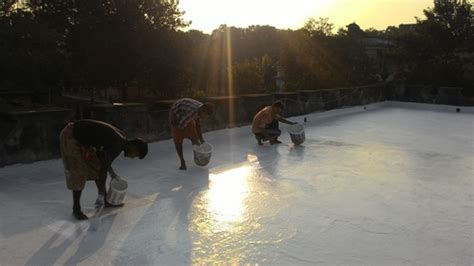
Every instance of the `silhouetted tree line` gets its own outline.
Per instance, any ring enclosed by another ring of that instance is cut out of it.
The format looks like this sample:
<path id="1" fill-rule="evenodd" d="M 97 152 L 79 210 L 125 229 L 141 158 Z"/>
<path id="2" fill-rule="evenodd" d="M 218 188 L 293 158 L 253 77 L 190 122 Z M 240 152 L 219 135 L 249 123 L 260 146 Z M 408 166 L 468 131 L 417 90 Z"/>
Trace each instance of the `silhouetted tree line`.
<path id="1" fill-rule="evenodd" d="M 107 87 L 122 88 L 133 86 L 147 91 L 147 99 L 166 98 L 207 94 L 223 95 L 286 90 L 300 90 L 362 85 L 386 79 L 388 75 L 381 75 L 367 55 L 363 38 L 379 38 L 389 40 L 394 44 L 384 52 L 384 59 L 392 63 L 391 71 L 396 73 L 396 78 L 415 83 L 450 85 L 466 85 L 470 80 L 466 77 L 464 67 L 472 63 L 473 43 L 473 16 L 471 3 L 464 0 L 434 0 L 434 8 L 425 10 L 425 18 L 419 20 L 413 28 L 391 27 L 384 31 L 370 29 L 363 31 L 355 23 L 334 33 L 334 25 L 325 18 L 309 19 L 303 28 L 296 30 L 283 30 L 268 26 L 252 26 L 245 28 L 221 26 L 210 34 L 205 34 L 199 31 L 182 31 L 189 23 L 183 19 L 176 1 L 156 0 L 31 0 L 27 1 L 11 0 L 0 0 L 0 88 L 36 90 L 70 88 L 102 89 Z"/>
<path id="2" fill-rule="evenodd" d="M 417 24 L 411 28 L 403 28 L 389 27 L 384 34 L 396 42 L 396 47 L 390 51 L 390 55 L 394 58 L 400 67 L 398 75 L 409 83 L 424 84 L 428 83 L 439 86 L 462 86 L 474 90 L 474 22 L 472 2 L 465 0 L 434 0 L 434 7 L 424 10 L 425 19 L 417 18 Z"/>

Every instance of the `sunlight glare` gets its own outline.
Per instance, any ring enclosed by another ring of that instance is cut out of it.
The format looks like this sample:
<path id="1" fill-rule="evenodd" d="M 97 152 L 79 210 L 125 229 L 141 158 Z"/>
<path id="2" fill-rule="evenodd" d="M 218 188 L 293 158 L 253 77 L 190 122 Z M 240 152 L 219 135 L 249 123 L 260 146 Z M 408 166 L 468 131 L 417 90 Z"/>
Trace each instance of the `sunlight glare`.
<path id="1" fill-rule="evenodd" d="M 392 24 L 396 26 L 402 23 L 416 23 L 415 16 L 423 16 L 423 9 L 433 4 L 432 0 L 332 0 L 261 0 L 257 1 L 247 0 L 199 0 L 180 0 L 179 5 L 181 10 L 185 11 L 184 18 L 192 22 L 190 29 L 197 29 L 209 33 L 223 24 L 238 27 L 247 27 L 251 25 L 270 25 L 282 29 L 300 29 L 309 18 L 328 17 L 330 22 L 335 24 L 335 30 L 355 22 L 364 29 L 372 27 L 381 30 Z M 392 12 L 386 12 L 382 10 L 389 10 Z"/>
<path id="2" fill-rule="evenodd" d="M 230 31 L 227 27 L 226 32 L 226 36 L 225 40 L 226 44 L 227 74 L 227 80 L 228 92 L 227 90 L 228 96 L 233 96 L 234 96 L 233 79 L 233 68 L 232 55 L 231 38 Z M 229 97 L 228 106 L 229 104 L 228 116 L 229 114 L 229 124 L 232 125 L 235 123 L 235 108 L 233 98 Z"/>
<path id="3" fill-rule="evenodd" d="M 304 0 L 295 0 L 291 1 L 283 0 L 258 0 L 260 1 L 246 0 L 235 1 L 227 0 L 203 0 L 199 1 L 191 0 L 180 0 L 180 8 L 186 12 L 184 17 L 192 21 L 192 29 L 200 29 L 209 33 L 224 23 L 230 26 L 245 27 L 252 25 L 272 25 L 281 28 L 291 28 L 301 25 L 307 19 L 317 13 L 324 13 L 331 5 L 331 0 L 314 0 L 310 1 Z"/>
<path id="4" fill-rule="evenodd" d="M 215 219 L 215 229 L 220 228 L 226 229 L 226 225 L 239 221 L 243 218 L 245 211 L 244 199 L 249 191 L 248 183 L 248 179 L 252 172 L 251 166 L 247 164 L 245 165 L 218 173 L 211 173 L 209 177 L 210 181 L 210 188 L 207 194 L 208 209 L 209 215 Z"/>

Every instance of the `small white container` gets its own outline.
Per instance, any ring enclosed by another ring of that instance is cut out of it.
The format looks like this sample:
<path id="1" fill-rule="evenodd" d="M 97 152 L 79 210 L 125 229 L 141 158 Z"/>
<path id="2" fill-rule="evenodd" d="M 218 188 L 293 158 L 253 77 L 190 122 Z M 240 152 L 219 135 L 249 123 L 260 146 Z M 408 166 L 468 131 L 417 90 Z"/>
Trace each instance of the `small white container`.
<path id="1" fill-rule="evenodd" d="M 114 205 L 118 205 L 122 204 L 125 198 L 128 186 L 128 184 L 126 180 L 117 178 L 115 178 L 111 180 L 109 188 L 107 195 L 107 202 Z"/>
<path id="2" fill-rule="evenodd" d="M 305 133 L 304 126 L 301 124 L 293 124 L 295 125 L 291 125 L 288 129 L 288 131 L 290 135 L 291 141 L 296 145 L 301 145 L 305 140 Z"/>
<path id="3" fill-rule="evenodd" d="M 210 143 L 204 143 L 200 145 L 195 145 L 193 146 L 194 156 L 194 162 L 199 166 L 206 166 L 210 161 L 212 153 L 213 147 Z"/>

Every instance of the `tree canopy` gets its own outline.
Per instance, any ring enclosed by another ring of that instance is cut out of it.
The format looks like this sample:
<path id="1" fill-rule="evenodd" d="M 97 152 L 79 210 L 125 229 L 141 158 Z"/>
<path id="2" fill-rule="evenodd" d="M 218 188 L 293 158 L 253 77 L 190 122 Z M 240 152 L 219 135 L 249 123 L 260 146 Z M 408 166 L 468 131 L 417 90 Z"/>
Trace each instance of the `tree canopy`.
<path id="1" fill-rule="evenodd" d="M 95 1 L 77 0 L 31 0 L 27 1 L 5 0 L 0 3 L 0 89 L 60 90 L 64 88 L 83 88 L 98 90 L 110 87 L 126 87 L 131 85 L 142 88 L 148 92 L 147 100 L 193 95 L 197 91 L 218 95 L 228 94 L 230 86 L 234 94 L 257 92 L 288 91 L 362 85 L 380 81 L 381 71 L 397 71 L 407 82 L 449 85 L 465 85 L 467 81 L 463 75 L 464 67 L 470 59 L 464 55 L 473 53 L 473 20 L 472 5 L 467 0 L 434 0 L 434 6 L 425 10 L 424 15 L 412 28 L 393 26 L 382 32 L 371 28 L 363 30 L 354 22 L 336 32 L 329 18 L 309 18 L 300 30 L 282 30 L 269 25 L 255 25 L 243 28 L 222 25 L 209 35 L 196 30 L 184 31 L 191 23 L 184 20 L 176 1 L 160 0 L 99 0 Z M 377 50 L 378 62 L 371 58 L 368 43 L 389 43 L 394 45 Z"/>

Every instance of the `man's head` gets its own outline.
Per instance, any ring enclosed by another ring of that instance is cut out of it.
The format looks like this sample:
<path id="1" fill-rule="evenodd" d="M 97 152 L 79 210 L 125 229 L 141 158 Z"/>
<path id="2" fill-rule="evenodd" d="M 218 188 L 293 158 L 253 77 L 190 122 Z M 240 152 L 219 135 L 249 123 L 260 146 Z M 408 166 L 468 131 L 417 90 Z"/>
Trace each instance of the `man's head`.
<path id="1" fill-rule="evenodd" d="M 284 108 L 284 106 L 282 102 L 280 101 L 277 101 L 273 102 L 272 106 L 272 110 L 274 114 L 280 114 Z"/>
<path id="2" fill-rule="evenodd" d="M 213 114 L 214 112 L 214 105 L 210 103 L 204 103 L 199 109 L 198 114 L 199 118 L 203 119 L 207 118 Z"/>
<path id="3" fill-rule="evenodd" d="M 133 158 L 140 157 L 138 158 L 142 159 L 147 155 L 148 151 L 148 146 L 146 142 L 141 139 L 135 139 L 131 140 L 127 140 L 125 149 L 124 154 L 126 157 Z"/>

